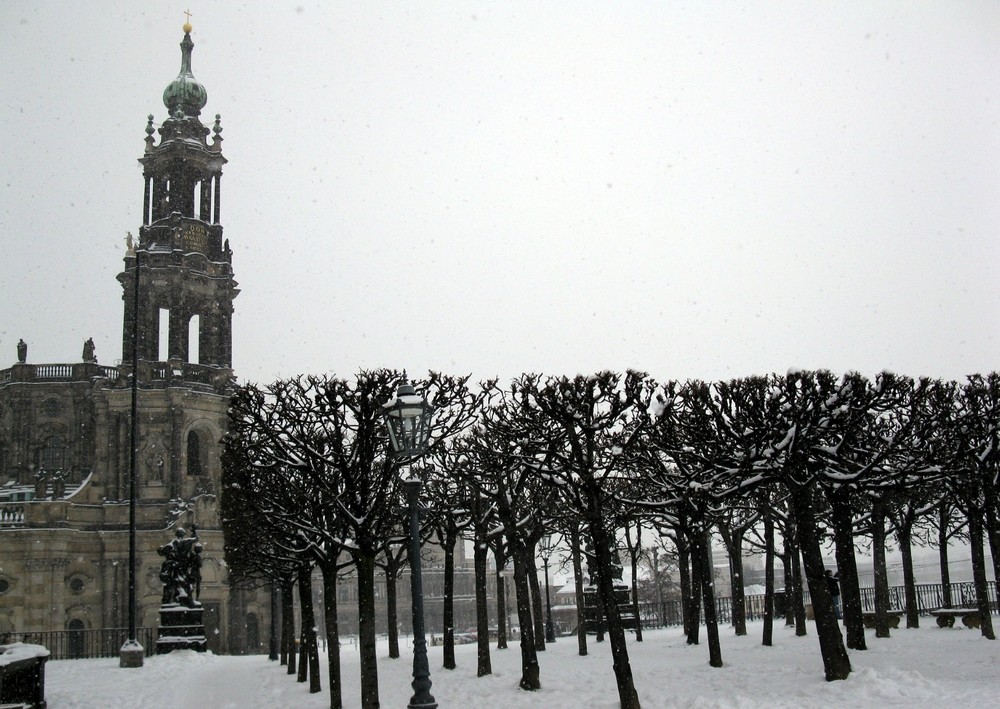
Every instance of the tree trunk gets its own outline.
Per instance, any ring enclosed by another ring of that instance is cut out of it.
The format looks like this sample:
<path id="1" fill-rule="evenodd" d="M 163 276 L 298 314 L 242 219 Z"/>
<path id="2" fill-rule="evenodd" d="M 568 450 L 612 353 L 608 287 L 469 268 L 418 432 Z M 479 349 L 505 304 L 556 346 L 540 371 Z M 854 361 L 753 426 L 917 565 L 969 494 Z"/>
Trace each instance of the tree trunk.
<path id="1" fill-rule="evenodd" d="M 389 658 L 396 659 L 400 658 L 399 639 L 398 605 L 397 584 L 400 565 L 399 559 L 394 554 L 391 549 L 388 548 L 385 568 L 386 590 L 386 609 Z"/>
<path id="2" fill-rule="evenodd" d="M 863 620 L 863 614 L 853 532 L 853 513 L 848 496 L 844 494 L 828 493 L 827 497 L 831 505 L 835 543 L 835 553 L 840 581 L 841 597 L 846 635 L 846 644 L 849 649 L 867 650 Z"/>
<path id="3" fill-rule="evenodd" d="M 687 644 L 694 645 L 699 644 L 700 626 L 701 626 L 702 574 L 701 566 L 702 560 L 696 550 L 692 548 L 692 544 L 686 540 L 689 569 L 690 594 L 687 600 L 687 606 L 686 619 L 688 623 Z"/>
<path id="4" fill-rule="evenodd" d="M 710 666 L 719 667 L 723 666 L 716 611 L 713 574 L 714 570 L 711 561 L 710 538 L 708 531 L 693 533 L 691 541 L 691 552 L 693 557 L 697 559 L 696 566 L 698 570 L 705 618 L 706 634 L 708 639 L 710 659 Z"/>
<path id="5" fill-rule="evenodd" d="M 522 543 L 513 538 L 509 538 L 508 542 L 514 566 L 514 577 L 518 622 L 520 626 L 520 643 L 522 676 L 519 685 L 523 690 L 540 690 L 540 674 L 535 645 L 530 603 L 530 596 L 528 580 L 528 566 L 527 553 Z"/>
<path id="6" fill-rule="evenodd" d="M 527 577 L 531 594 L 531 604 L 534 640 L 536 651 L 545 651 L 546 647 L 545 638 L 545 627 L 543 605 L 537 567 L 533 547 L 529 547 L 526 556 L 528 561 L 527 570 Z"/>
<path id="7" fill-rule="evenodd" d="M 590 510 L 594 517 L 589 520 L 589 528 L 598 565 L 597 583 L 608 631 L 621 709 L 639 709 L 640 705 L 634 685 L 623 627 L 618 609 L 614 586 L 614 564 L 611 551 L 615 540 L 604 529 L 605 521 L 600 513 L 600 501 L 592 497 L 590 501 Z"/>
<path id="8" fill-rule="evenodd" d="M 732 623 L 736 636 L 743 636 L 747 634 L 746 621 L 746 612 L 744 582 L 744 568 L 742 555 L 743 535 L 743 530 L 730 530 L 731 537 L 729 555 L 731 574 L 731 606 Z"/>
<path id="9" fill-rule="evenodd" d="M 846 679 L 851 671 L 851 665 L 834 611 L 832 597 L 828 588 L 813 504 L 813 491 L 807 487 L 793 487 L 790 492 L 795 519 L 796 537 L 802 557 L 813 606 L 816 627 L 827 681 Z"/>
<path id="10" fill-rule="evenodd" d="M 294 596 L 293 577 L 289 574 L 282 582 L 282 663 L 287 665 L 287 674 L 295 676 L 297 663 L 295 641 Z"/>
<path id="11" fill-rule="evenodd" d="M 785 597 L 785 604 L 784 623 L 786 627 L 791 627 L 795 625 L 794 614 L 792 606 L 793 598 L 792 575 L 791 565 L 792 561 L 791 545 L 787 521 L 785 525 L 782 529 L 782 552 L 776 554 L 782 563 L 782 575 Z"/>
<path id="12" fill-rule="evenodd" d="M 456 668 L 454 637 L 454 550 L 457 539 L 457 531 L 449 527 L 444 540 L 444 587 L 443 610 L 443 668 L 451 670 Z"/>
<path id="13" fill-rule="evenodd" d="M 904 580 L 904 585 L 906 620 L 906 628 L 919 628 L 919 611 L 917 602 L 912 552 L 911 539 L 913 520 L 909 515 L 897 530 L 897 539 L 900 549 Z"/>
<path id="14" fill-rule="evenodd" d="M 789 545 L 790 569 L 790 583 L 789 592 L 785 592 L 794 619 L 795 635 L 801 637 L 807 634 L 806 614 L 804 604 L 804 596 L 802 582 L 801 551 L 801 541 L 798 530 L 798 523 L 792 514 L 786 524 L 786 540 Z"/>
<path id="15" fill-rule="evenodd" d="M 638 594 L 638 560 L 634 555 L 631 560 L 631 593 L 633 612 L 635 623 L 635 630 L 636 642 L 642 642 L 642 626 Z M 658 581 L 654 573 L 654 582 Z"/>
<path id="16" fill-rule="evenodd" d="M 574 578 L 575 601 L 577 612 L 577 625 L 578 655 L 585 657 L 588 653 L 587 635 L 584 619 L 584 588 L 582 567 L 581 542 L 579 527 L 574 523 L 570 533 L 570 541 Z"/>
<path id="17" fill-rule="evenodd" d="M 774 586 L 775 576 L 774 562 L 775 556 L 775 547 L 774 520 L 769 512 L 765 512 L 763 516 L 765 556 L 765 586 L 763 620 L 762 645 L 770 647 L 773 643 L 773 631 L 775 590 Z"/>
<path id="18" fill-rule="evenodd" d="M 698 644 L 699 610 L 700 587 L 697 581 L 698 575 L 695 562 L 692 558 L 687 537 L 687 520 L 682 518 L 681 523 L 674 528 L 674 539 L 678 557 L 678 564 L 681 592 L 681 607 L 683 628 L 687 644 Z"/>
<path id="19" fill-rule="evenodd" d="M 321 683 L 319 673 L 319 661 L 317 641 L 317 633 L 312 592 L 312 567 L 302 567 L 299 572 L 299 578 L 298 582 L 302 617 L 302 649 L 298 681 L 305 681 L 307 673 L 310 686 L 309 693 L 317 693 L 321 691 Z"/>
<path id="20" fill-rule="evenodd" d="M 279 641 L 278 622 L 280 614 L 279 594 L 278 590 L 279 584 L 277 579 L 272 579 L 269 586 L 270 614 L 269 652 L 268 659 L 276 662 L 279 658 Z"/>
<path id="21" fill-rule="evenodd" d="M 987 495 L 987 505 L 985 513 L 986 530 L 990 546 L 993 568 L 995 589 L 1000 592 L 1000 523 L 998 523 L 996 505 L 989 502 L 990 499 L 995 499 L 995 495 Z M 1000 601 L 1000 595 L 997 600 Z"/>
<path id="22" fill-rule="evenodd" d="M 358 581 L 358 637 L 360 660 L 361 699 L 362 709 L 377 709 L 380 705 L 379 697 L 375 616 L 375 599 L 374 586 L 375 556 L 374 552 L 359 549 L 354 555 Z"/>
<path id="23" fill-rule="evenodd" d="M 343 704 L 342 697 L 338 610 L 337 587 L 337 565 L 335 560 L 320 565 L 323 581 L 323 595 L 325 627 L 327 642 L 328 664 L 328 679 L 330 691 L 330 709 L 342 709 Z"/>
<path id="24" fill-rule="evenodd" d="M 474 565 L 476 608 L 477 645 L 477 678 L 492 674 L 490 650 L 487 581 L 487 564 L 488 546 L 486 540 L 478 534 L 474 542 Z"/>
<path id="25" fill-rule="evenodd" d="M 505 580 L 503 575 L 506 564 L 506 559 L 502 549 L 502 540 L 498 540 L 494 549 L 495 565 L 495 580 L 497 607 L 497 622 L 498 628 L 497 649 L 507 649 L 507 605 Z"/>
<path id="26" fill-rule="evenodd" d="M 887 563 L 885 546 L 886 540 L 884 503 L 879 501 L 874 503 L 871 516 L 873 544 L 873 557 L 875 622 L 876 638 L 890 638 L 890 632 L 887 613 L 890 604 Z"/>
<path id="27" fill-rule="evenodd" d="M 939 519 L 938 540 L 939 560 L 942 591 L 942 602 L 944 608 L 954 608 L 952 596 L 948 552 L 948 527 L 950 523 L 949 505 L 946 501 L 942 501 L 939 506 Z"/>
<path id="28" fill-rule="evenodd" d="M 974 582 L 976 593 L 977 604 L 981 621 L 980 627 L 982 636 L 991 640 L 995 639 L 988 595 L 988 585 L 984 553 L 983 524 L 980 511 L 976 510 L 970 505 L 968 509 L 968 519 Z"/>

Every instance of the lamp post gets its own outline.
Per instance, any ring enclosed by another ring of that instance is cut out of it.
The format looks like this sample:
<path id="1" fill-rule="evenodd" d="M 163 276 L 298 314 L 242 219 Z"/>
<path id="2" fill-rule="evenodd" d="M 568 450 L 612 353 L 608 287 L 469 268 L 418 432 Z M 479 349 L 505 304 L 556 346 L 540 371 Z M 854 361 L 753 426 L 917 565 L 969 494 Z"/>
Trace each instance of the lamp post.
<path id="1" fill-rule="evenodd" d="M 411 467 L 410 473 L 403 481 L 403 488 L 407 499 L 409 515 L 409 552 L 411 571 L 411 586 L 413 641 L 414 652 L 412 673 L 413 677 L 412 686 L 414 693 L 408 705 L 408 709 L 436 709 L 438 705 L 430 692 L 432 684 L 430 677 L 423 618 L 423 600 L 420 553 L 419 495 L 422 483 L 418 475 L 414 474 Z M 386 422 L 393 451 L 401 461 L 411 462 L 425 452 L 429 430 L 432 409 L 421 395 L 417 395 L 412 385 L 398 385 L 395 399 L 383 405 L 382 412 Z"/>
<path id="2" fill-rule="evenodd" d="M 137 408 L 138 386 L 138 350 L 140 289 L 139 285 L 140 263 L 139 256 L 140 252 L 137 247 L 134 253 L 135 257 L 131 330 L 131 350 L 132 368 L 130 417 L 129 494 L 129 550 L 128 573 L 128 637 L 120 650 L 120 667 L 131 668 L 143 666 L 144 650 L 136 637 L 136 452 L 138 441 L 138 421 Z"/>
<path id="3" fill-rule="evenodd" d="M 549 568 L 548 570 L 549 559 L 554 549 L 553 535 L 547 534 L 542 537 L 540 544 L 540 551 L 543 561 L 545 577 L 546 600 L 547 612 L 545 635 L 545 641 L 553 644 L 556 640 L 555 631 L 552 618 L 552 612 L 549 588 Z"/>

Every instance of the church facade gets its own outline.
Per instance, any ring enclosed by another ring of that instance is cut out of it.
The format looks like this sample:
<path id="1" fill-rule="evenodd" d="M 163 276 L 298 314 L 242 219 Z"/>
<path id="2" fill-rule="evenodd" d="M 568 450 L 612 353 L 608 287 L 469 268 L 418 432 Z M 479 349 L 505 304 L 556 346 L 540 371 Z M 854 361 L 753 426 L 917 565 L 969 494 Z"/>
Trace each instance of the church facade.
<path id="1" fill-rule="evenodd" d="M 157 129 L 149 116 L 141 164 L 143 179 L 141 225 L 136 239 L 129 235 L 120 281 L 123 295 L 121 365 L 99 365 L 91 341 L 85 342 L 79 362 L 32 363 L 24 340 L 16 344 L 17 361 L 0 371 L 0 634 L 128 627 L 129 496 L 132 470 L 135 475 L 137 543 L 136 598 L 138 627 L 156 627 L 162 590 L 158 548 L 170 540 L 178 528 L 195 526 L 204 547 L 200 599 L 204 606 L 209 648 L 216 652 L 260 652 L 266 649 L 271 600 L 266 592 L 231 588 L 223 558 L 223 537 L 218 509 L 221 440 L 226 430 L 228 402 L 235 382 L 232 367 L 232 313 L 238 290 L 232 267 L 232 254 L 221 223 L 223 155 L 220 116 L 209 129 L 200 118 L 208 93 L 192 74 L 190 26 L 185 26 L 179 74 L 162 93 L 167 115 Z"/>

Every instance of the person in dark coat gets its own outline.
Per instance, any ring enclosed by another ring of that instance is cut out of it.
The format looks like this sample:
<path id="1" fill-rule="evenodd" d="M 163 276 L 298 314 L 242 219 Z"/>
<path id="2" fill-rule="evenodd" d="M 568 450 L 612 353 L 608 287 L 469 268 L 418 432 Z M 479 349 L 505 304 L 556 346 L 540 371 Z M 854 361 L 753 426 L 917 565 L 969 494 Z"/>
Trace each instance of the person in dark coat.
<path id="1" fill-rule="evenodd" d="M 842 610 L 839 583 L 839 575 L 834 573 L 830 570 L 826 570 L 826 579 L 829 592 L 832 598 L 835 614 L 837 619 L 842 619 Z"/>

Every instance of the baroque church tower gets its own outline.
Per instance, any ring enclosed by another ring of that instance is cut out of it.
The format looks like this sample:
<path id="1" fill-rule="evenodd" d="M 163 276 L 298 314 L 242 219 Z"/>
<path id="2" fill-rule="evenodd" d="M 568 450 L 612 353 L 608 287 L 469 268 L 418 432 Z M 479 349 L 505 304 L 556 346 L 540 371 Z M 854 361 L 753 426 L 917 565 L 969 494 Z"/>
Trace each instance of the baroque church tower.
<path id="1" fill-rule="evenodd" d="M 138 240 L 130 234 L 120 275 L 124 303 L 121 365 L 99 365 L 91 340 L 85 343 L 81 362 L 42 364 L 30 362 L 23 340 L 17 347 L 17 363 L 0 371 L 0 640 L 53 631 L 67 634 L 68 642 L 52 638 L 61 657 L 102 642 L 116 657 L 127 622 L 129 485 L 132 469 L 132 395 L 135 381 L 136 430 L 134 463 L 137 503 L 136 623 L 143 629 L 156 628 L 162 589 L 158 548 L 172 538 L 177 528 L 195 525 L 203 547 L 200 592 L 211 651 L 240 653 L 263 651 L 271 601 L 264 592 L 231 588 L 223 557 L 224 543 L 218 506 L 222 444 L 234 381 L 232 366 L 232 317 L 237 288 L 232 269 L 232 255 L 221 224 L 223 157 L 220 117 L 209 129 L 200 120 L 208 92 L 193 76 L 191 26 L 184 25 L 180 72 L 162 93 L 167 114 L 157 130 L 149 115 L 141 164 L 144 185 Z M 140 637 L 148 652 L 155 645 Z"/>
<path id="2" fill-rule="evenodd" d="M 123 287 L 124 310 L 120 385 L 129 383 L 135 357 L 146 417 L 139 456 L 141 497 L 187 498 L 198 492 L 216 492 L 219 478 L 219 444 L 226 425 L 225 417 L 232 385 L 232 303 L 238 292 L 232 269 L 232 255 L 221 224 L 223 155 L 220 116 L 216 115 L 212 131 L 199 118 L 207 100 L 207 90 L 193 77 L 190 25 L 186 25 L 181 48 L 181 70 L 162 93 L 167 115 L 159 129 L 160 141 L 156 143 L 152 114 L 148 119 L 144 156 L 139 160 L 143 171 L 142 223 L 137 244 L 130 239 L 124 270 L 118 277 Z"/>

